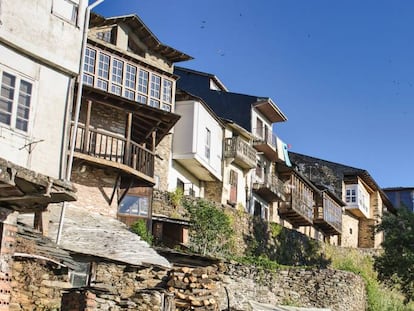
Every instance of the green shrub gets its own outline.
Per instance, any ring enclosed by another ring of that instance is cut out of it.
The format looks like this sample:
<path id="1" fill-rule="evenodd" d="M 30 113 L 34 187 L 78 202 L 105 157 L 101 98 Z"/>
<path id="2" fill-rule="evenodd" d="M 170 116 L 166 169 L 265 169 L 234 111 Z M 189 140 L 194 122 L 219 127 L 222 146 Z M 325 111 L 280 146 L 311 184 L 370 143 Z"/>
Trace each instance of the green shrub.
<path id="1" fill-rule="evenodd" d="M 142 240 L 146 241 L 148 244 L 152 245 L 153 239 L 153 235 L 148 231 L 146 221 L 145 219 L 139 219 L 131 225 L 131 231 L 140 236 Z"/>

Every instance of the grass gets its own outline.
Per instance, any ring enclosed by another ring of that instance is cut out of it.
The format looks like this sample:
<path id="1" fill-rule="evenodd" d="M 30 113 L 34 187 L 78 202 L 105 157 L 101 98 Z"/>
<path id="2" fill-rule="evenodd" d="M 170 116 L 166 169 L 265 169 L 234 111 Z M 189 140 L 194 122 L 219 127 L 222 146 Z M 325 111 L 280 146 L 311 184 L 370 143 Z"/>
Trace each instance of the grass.
<path id="1" fill-rule="evenodd" d="M 377 280 L 377 275 L 373 267 L 373 258 L 369 255 L 358 252 L 356 249 L 341 249 L 327 245 L 325 251 L 327 257 L 331 259 L 331 265 L 334 269 L 352 272 L 361 276 L 365 281 L 367 293 L 368 311 L 414 311 L 414 304 L 403 305 L 404 297 L 397 291 L 386 287 Z"/>

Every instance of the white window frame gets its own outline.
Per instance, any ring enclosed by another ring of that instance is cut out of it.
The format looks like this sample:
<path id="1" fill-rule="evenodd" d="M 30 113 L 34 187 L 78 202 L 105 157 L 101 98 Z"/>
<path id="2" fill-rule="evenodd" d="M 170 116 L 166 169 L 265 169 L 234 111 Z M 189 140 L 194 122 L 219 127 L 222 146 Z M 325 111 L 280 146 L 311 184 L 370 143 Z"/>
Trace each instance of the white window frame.
<path id="1" fill-rule="evenodd" d="M 211 132 L 209 128 L 205 128 L 205 155 L 206 159 L 210 160 L 211 156 Z"/>
<path id="2" fill-rule="evenodd" d="M 78 1 L 64 0 L 53 0 L 52 5 L 52 13 L 56 16 L 74 25 L 78 25 L 77 24 L 79 13 L 79 5 Z"/>
<path id="3" fill-rule="evenodd" d="M 85 56 L 84 74 L 83 81 L 86 84 L 129 99 L 147 105 L 170 112 L 173 110 L 175 81 L 164 76 L 158 73 L 153 72 L 134 63 L 128 61 L 108 52 L 93 46 L 88 46 Z M 122 63 L 122 68 L 116 65 Z"/>
<path id="4" fill-rule="evenodd" d="M 2 109 L 3 113 L 5 112 L 10 115 L 10 124 L 0 122 L 0 127 L 5 127 L 27 135 L 31 132 L 33 106 L 35 101 L 35 81 L 15 72 L 12 70 L 6 69 L 6 70 L 0 67 L 0 100 L 5 101 L 5 98 L 1 95 L 3 87 L 3 75 L 8 74 L 14 78 L 13 97 L 11 101 L 11 111 L 9 112 L 6 110 Z M 27 110 L 27 117 L 19 117 L 19 109 L 23 104 L 18 102 L 22 97 L 22 95 L 28 95 L 23 93 L 22 92 L 21 87 L 23 82 L 30 84 L 29 105 L 25 107 Z M 18 128 L 18 119 L 23 119 L 26 123 L 26 129 Z"/>

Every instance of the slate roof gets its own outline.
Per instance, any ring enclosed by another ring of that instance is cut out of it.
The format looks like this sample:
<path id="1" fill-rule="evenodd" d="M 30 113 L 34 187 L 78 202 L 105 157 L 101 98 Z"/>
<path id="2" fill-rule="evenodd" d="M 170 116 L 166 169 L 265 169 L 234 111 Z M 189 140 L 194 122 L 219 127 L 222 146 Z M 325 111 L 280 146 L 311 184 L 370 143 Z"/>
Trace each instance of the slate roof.
<path id="1" fill-rule="evenodd" d="M 76 207 L 69 204 L 66 209 L 60 247 L 64 249 L 72 252 L 105 258 L 112 260 L 134 265 L 153 265 L 165 267 L 170 267 L 170 263 L 165 258 L 161 256 L 137 235 L 131 232 L 125 224 L 113 218 L 89 211 L 83 208 Z M 50 206 L 49 236 L 52 240 L 56 239 L 61 208 L 58 206 Z"/>

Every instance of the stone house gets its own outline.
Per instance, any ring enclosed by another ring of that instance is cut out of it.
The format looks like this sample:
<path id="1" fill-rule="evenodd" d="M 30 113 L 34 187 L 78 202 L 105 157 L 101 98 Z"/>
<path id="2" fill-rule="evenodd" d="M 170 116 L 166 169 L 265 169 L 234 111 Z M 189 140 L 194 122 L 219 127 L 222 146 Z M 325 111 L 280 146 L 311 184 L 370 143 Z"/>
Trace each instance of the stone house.
<path id="1" fill-rule="evenodd" d="M 293 162 L 298 166 L 300 171 L 310 180 L 314 183 L 321 185 L 328 189 L 344 202 L 346 203 L 342 216 L 342 232 L 338 239 L 337 243 L 342 246 L 347 247 L 375 248 L 379 247 L 384 238 L 382 233 L 375 232 L 375 226 L 381 222 L 382 217 L 384 212 L 394 212 L 393 205 L 385 193 L 378 185 L 369 173 L 365 170 L 316 158 L 301 154 L 291 152 L 290 156 Z"/>
<path id="2" fill-rule="evenodd" d="M 0 81 L 1 85 L 0 106 L 0 235 L 1 239 L 0 258 L 1 291 L 0 304 L 2 310 L 9 310 L 13 260 L 15 250 L 18 214 L 35 214 L 33 226 L 46 233 L 48 221 L 43 216 L 49 204 L 76 200 L 72 185 L 64 180 L 67 151 L 65 143 L 65 139 L 68 122 L 68 114 L 73 98 L 74 85 L 80 69 L 79 63 L 87 2 L 76 0 L 70 2 L 62 0 L 35 1 L 22 0 L 1 2 L 0 19 Z M 57 49 L 56 42 L 60 42 Z"/>
<path id="3" fill-rule="evenodd" d="M 78 200 L 74 205 L 110 216 L 129 224 L 140 218 L 151 220 L 152 193 L 154 185 L 165 181 L 170 162 L 171 140 L 170 131 L 179 118 L 175 111 L 175 86 L 177 77 L 173 73 L 174 63 L 191 59 L 188 55 L 161 43 L 138 16 L 134 15 L 106 18 L 92 13 L 84 61 L 82 100 L 77 120 L 75 111 L 72 115 L 71 139 L 75 136 L 73 171 L 71 179 L 78 189 Z"/>

